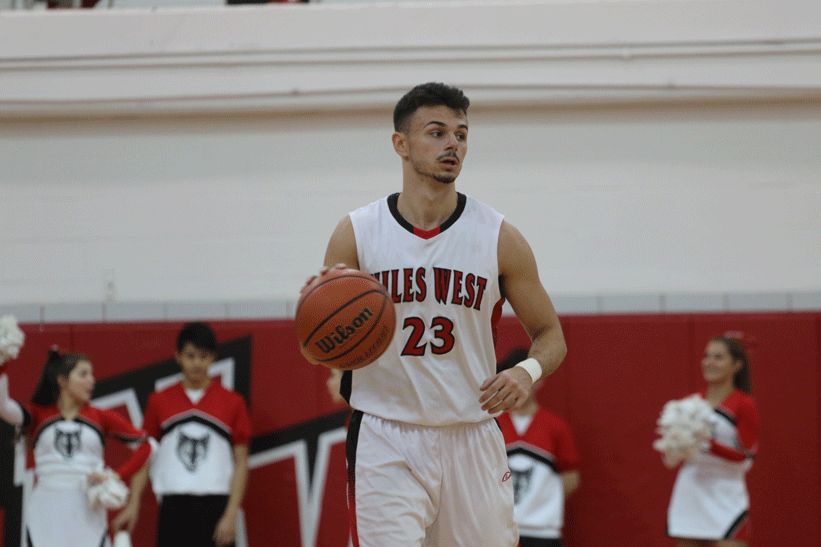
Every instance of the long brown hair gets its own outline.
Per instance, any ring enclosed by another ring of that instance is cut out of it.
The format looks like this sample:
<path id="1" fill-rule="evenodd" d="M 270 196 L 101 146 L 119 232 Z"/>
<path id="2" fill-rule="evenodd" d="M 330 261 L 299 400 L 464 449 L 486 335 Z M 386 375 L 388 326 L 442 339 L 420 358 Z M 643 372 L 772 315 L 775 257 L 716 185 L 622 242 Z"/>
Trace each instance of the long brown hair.
<path id="1" fill-rule="evenodd" d="M 31 403 L 41 406 L 50 406 L 57 403 L 60 393 L 60 386 L 58 380 L 59 377 L 67 377 L 77 365 L 80 362 L 89 360 L 86 355 L 79 353 L 74 353 L 60 354 L 58 349 L 53 347 L 49 351 L 47 359 L 37 386 L 31 399 Z"/>
<path id="2" fill-rule="evenodd" d="M 752 394 L 752 387 L 750 369 L 750 362 L 747 350 L 744 343 L 737 337 L 725 332 L 725 335 L 712 338 L 710 342 L 719 342 L 724 344 L 730 354 L 733 362 L 740 361 L 742 365 L 734 375 L 733 380 L 734 387 L 748 394 Z"/>

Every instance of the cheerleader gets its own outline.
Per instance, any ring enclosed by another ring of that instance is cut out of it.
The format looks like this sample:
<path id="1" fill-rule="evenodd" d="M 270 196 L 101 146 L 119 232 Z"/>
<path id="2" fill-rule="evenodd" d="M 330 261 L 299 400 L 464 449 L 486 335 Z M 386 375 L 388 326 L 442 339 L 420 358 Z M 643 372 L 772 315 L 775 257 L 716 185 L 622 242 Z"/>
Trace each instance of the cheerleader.
<path id="1" fill-rule="evenodd" d="M 676 540 L 677 547 L 743 547 L 747 545 L 750 529 L 748 512 L 749 499 L 745 478 L 757 450 L 760 422 L 756 406 L 750 395 L 751 387 L 749 361 L 743 344 L 736 338 L 724 336 L 714 338 L 707 344 L 701 365 L 707 388 L 699 394 L 714 409 L 707 418 L 710 434 L 702 449 L 685 460 L 678 473 L 668 511 L 668 534 Z"/>
<path id="2" fill-rule="evenodd" d="M 8 378 L 0 363 L 0 417 L 26 434 L 33 452 L 35 481 L 27 506 L 26 527 L 30 547 L 50 547 L 56 545 L 70 545 L 74 547 L 98 547 L 103 544 L 107 529 L 107 509 L 119 508 L 125 503 L 128 492 L 124 482 L 144 466 L 153 451 L 147 435 L 115 411 L 95 408 L 89 404 L 95 383 L 91 362 L 85 355 L 74 353 L 62 355 L 52 348 L 30 405 L 22 405 L 9 398 Z M 134 451 L 128 461 L 115 471 L 105 470 L 103 449 L 105 437 L 114 437 L 132 447 Z M 0 362 L 9 356 L 0 352 Z"/>

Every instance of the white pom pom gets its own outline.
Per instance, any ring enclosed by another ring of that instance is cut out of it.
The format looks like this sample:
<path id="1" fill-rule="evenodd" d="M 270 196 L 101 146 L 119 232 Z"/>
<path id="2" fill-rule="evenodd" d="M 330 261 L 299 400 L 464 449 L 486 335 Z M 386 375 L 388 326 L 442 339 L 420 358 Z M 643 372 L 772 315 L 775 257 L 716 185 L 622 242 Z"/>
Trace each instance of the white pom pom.
<path id="1" fill-rule="evenodd" d="M 102 507 L 108 509 L 119 509 L 123 507 L 127 501 L 129 490 L 125 483 L 111 470 L 105 470 L 108 478 L 102 482 L 87 487 L 87 496 L 92 507 Z"/>
<path id="2" fill-rule="evenodd" d="M 0 316 L 0 365 L 7 360 L 17 358 L 24 342 L 25 336 L 23 332 L 19 327 L 16 318 L 11 315 Z"/>
<path id="3" fill-rule="evenodd" d="M 699 395 L 693 395 L 684 399 L 670 401 L 665 404 L 657 423 L 658 427 L 657 432 L 662 436 L 653 443 L 653 448 L 663 454 L 663 462 L 669 467 L 673 467 L 682 461 L 695 455 L 709 439 L 711 434 L 708 419 L 714 409 Z"/>

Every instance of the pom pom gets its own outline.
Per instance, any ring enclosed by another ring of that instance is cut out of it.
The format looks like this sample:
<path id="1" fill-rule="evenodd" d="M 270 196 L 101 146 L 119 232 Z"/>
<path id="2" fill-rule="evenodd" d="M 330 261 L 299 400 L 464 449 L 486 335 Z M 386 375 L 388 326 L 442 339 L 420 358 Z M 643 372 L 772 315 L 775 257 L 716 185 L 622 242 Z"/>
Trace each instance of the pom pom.
<path id="1" fill-rule="evenodd" d="M 23 345 L 25 337 L 23 331 L 19 328 L 18 323 L 15 317 L 11 315 L 0 316 L 0 364 L 8 360 L 17 358 L 18 354 Z"/>
<path id="2" fill-rule="evenodd" d="M 87 494 L 89 502 L 92 507 L 102 507 L 108 509 L 119 509 L 124 506 L 128 498 L 129 490 L 125 483 L 111 470 L 107 470 L 103 473 L 109 477 L 102 482 L 92 485 L 87 485 Z"/>
<path id="3" fill-rule="evenodd" d="M 653 444 L 653 448 L 662 453 L 664 464 L 670 468 L 674 467 L 680 462 L 692 456 L 701 450 L 711 437 L 711 433 L 708 420 L 713 411 L 712 407 L 698 394 L 679 400 L 673 400 L 666 403 L 657 422 L 657 432 L 661 436 Z"/>

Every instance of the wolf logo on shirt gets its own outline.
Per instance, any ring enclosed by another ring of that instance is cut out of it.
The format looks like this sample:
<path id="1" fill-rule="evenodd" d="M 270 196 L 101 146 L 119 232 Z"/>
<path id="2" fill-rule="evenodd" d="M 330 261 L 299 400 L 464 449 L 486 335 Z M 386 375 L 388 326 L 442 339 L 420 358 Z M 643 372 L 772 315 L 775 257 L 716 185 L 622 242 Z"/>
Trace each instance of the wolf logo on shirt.
<path id="1" fill-rule="evenodd" d="M 80 433 L 79 429 L 72 431 L 64 431 L 59 429 L 55 429 L 54 447 L 65 459 L 72 459 L 75 453 L 79 451 L 81 447 Z"/>
<path id="2" fill-rule="evenodd" d="M 513 475 L 514 504 L 518 504 L 523 494 L 528 491 L 532 477 L 533 471 L 533 466 L 525 470 L 511 470 Z"/>
<path id="3" fill-rule="evenodd" d="M 204 437 L 198 438 L 186 435 L 183 431 L 179 431 L 178 442 L 176 452 L 180 460 L 189 472 L 195 472 L 198 464 L 205 459 L 207 453 L 210 436 L 207 432 Z"/>

